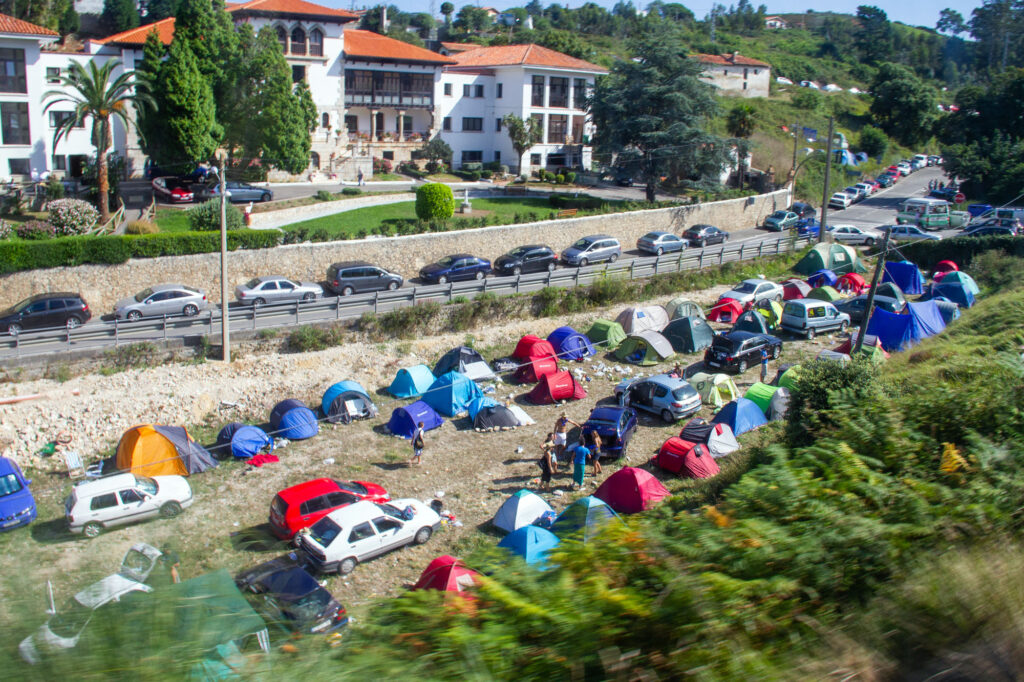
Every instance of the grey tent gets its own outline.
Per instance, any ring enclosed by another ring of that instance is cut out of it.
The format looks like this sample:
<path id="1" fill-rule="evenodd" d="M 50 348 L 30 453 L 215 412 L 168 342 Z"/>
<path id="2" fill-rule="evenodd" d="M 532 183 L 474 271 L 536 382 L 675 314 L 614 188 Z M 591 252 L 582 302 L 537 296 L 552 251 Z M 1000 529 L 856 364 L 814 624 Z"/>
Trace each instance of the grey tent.
<path id="1" fill-rule="evenodd" d="M 765 317 L 756 310 L 750 310 L 743 313 L 738 317 L 731 330 L 732 332 L 739 331 L 745 331 L 755 333 L 765 334 L 769 333 L 766 322 Z"/>
<path id="2" fill-rule="evenodd" d="M 481 408 L 474 419 L 474 428 L 478 430 L 492 430 L 504 428 L 515 428 L 520 425 L 519 418 L 510 410 L 506 407 L 501 405 L 494 405 Z"/>
<path id="3" fill-rule="evenodd" d="M 766 415 L 770 421 L 776 421 L 785 418 L 789 405 L 791 396 L 788 388 L 780 387 L 772 395 Z"/>
<path id="4" fill-rule="evenodd" d="M 692 353 L 700 351 L 710 346 L 712 342 L 714 334 L 709 324 L 702 317 L 690 316 L 672 320 L 662 333 L 669 342 L 676 353 Z"/>
<path id="5" fill-rule="evenodd" d="M 375 405 L 367 395 L 353 390 L 348 390 L 338 394 L 333 398 L 326 412 L 327 421 L 331 423 L 340 423 L 347 424 L 356 419 L 374 418 L 379 414 Z"/>
<path id="6" fill-rule="evenodd" d="M 184 427 L 177 426 L 153 425 L 152 428 L 172 443 L 189 474 L 200 473 L 218 466 L 218 462 L 209 451 L 191 439 Z"/>
<path id="7" fill-rule="evenodd" d="M 680 297 L 672 300 L 665 306 L 670 319 L 673 320 L 688 317 L 699 317 L 703 319 L 705 316 L 704 312 L 700 306 L 694 302 Z"/>
<path id="8" fill-rule="evenodd" d="M 876 296 L 884 296 L 896 299 L 898 302 L 901 309 L 906 305 L 906 299 L 904 294 L 897 284 L 893 282 L 883 282 L 878 284 L 875 290 Z"/>
<path id="9" fill-rule="evenodd" d="M 731 429 L 727 424 L 719 423 L 709 423 L 699 417 L 694 417 L 684 426 L 679 435 L 680 439 L 693 443 L 704 443 L 714 458 L 718 458 L 739 450 L 739 445 Z"/>
<path id="10" fill-rule="evenodd" d="M 498 378 L 480 353 L 468 346 L 460 346 L 450 350 L 442 356 L 435 366 L 433 372 L 436 378 L 453 371 L 464 375 L 475 381 L 488 380 L 494 380 Z"/>

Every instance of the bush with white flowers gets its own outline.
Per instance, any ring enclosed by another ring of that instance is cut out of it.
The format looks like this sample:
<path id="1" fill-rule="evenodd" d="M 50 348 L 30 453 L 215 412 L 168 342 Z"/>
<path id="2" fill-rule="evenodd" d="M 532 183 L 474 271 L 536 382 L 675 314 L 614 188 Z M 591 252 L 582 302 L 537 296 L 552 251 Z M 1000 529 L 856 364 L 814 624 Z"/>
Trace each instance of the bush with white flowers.
<path id="1" fill-rule="evenodd" d="M 49 213 L 49 223 L 53 226 L 56 236 L 69 236 L 83 234 L 95 226 L 99 218 L 99 213 L 93 205 L 86 201 L 78 199 L 65 198 L 51 201 L 47 204 L 46 208 Z"/>

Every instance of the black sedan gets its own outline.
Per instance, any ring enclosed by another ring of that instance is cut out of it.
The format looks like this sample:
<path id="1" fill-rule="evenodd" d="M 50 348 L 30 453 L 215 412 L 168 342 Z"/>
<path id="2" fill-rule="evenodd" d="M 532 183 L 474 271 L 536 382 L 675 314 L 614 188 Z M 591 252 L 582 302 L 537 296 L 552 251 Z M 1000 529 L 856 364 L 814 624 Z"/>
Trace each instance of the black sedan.
<path id="1" fill-rule="evenodd" d="M 528 245 L 518 247 L 496 259 L 494 263 L 494 273 L 503 276 L 534 272 L 553 271 L 556 267 L 558 256 L 550 247 L 543 245 Z"/>
<path id="2" fill-rule="evenodd" d="M 708 367 L 717 370 L 733 370 L 740 374 L 761 362 L 761 350 L 766 349 L 771 360 L 777 358 L 781 352 L 783 342 L 775 336 L 743 331 L 734 331 L 715 336 L 710 347 L 705 351 L 704 364 Z"/>
<path id="3" fill-rule="evenodd" d="M 242 572 L 235 577 L 235 582 L 242 591 L 250 595 L 250 601 L 268 622 L 294 633 L 322 634 L 336 630 L 348 624 L 349 620 L 345 608 L 299 564 L 293 553 L 269 561 Z"/>
<path id="4" fill-rule="evenodd" d="M 701 224 L 697 224 L 692 226 L 685 231 L 682 236 L 692 246 L 698 246 L 702 247 L 710 244 L 723 243 L 729 239 L 729 233 L 711 225 Z"/>
<path id="5" fill-rule="evenodd" d="M 443 258 L 435 263 L 422 267 L 419 273 L 423 282 L 444 284 L 450 281 L 478 279 L 483 279 L 491 270 L 491 265 L 488 260 L 467 254 L 454 254 Z"/>
<path id="6" fill-rule="evenodd" d="M 799 217 L 804 218 L 812 217 L 816 215 L 816 209 L 811 205 L 805 202 L 795 202 L 786 210 L 796 213 Z"/>
<path id="7" fill-rule="evenodd" d="M 840 311 L 849 315 L 852 323 L 860 323 L 864 320 L 867 303 L 868 295 L 864 294 L 853 298 L 841 300 L 834 303 L 835 307 Z M 901 312 L 902 306 L 898 300 L 892 297 L 876 295 L 874 301 L 874 306 L 895 314 Z"/>

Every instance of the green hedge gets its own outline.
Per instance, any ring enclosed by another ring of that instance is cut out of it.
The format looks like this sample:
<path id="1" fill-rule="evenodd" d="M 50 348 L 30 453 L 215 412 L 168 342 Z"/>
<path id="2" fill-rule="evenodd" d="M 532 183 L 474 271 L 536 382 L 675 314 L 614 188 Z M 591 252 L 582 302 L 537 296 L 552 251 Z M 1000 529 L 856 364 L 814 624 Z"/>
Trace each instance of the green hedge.
<path id="1" fill-rule="evenodd" d="M 1013 256 L 1024 257 L 1024 238 L 1010 236 L 991 236 L 987 237 L 966 237 L 946 239 L 938 241 L 921 241 L 899 247 L 899 252 L 891 254 L 888 260 L 901 260 L 905 258 L 926 269 L 932 269 L 940 260 L 951 260 L 962 268 L 967 267 L 976 256 L 988 251 L 999 250 Z"/>
<path id="2" fill-rule="evenodd" d="M 58 238 L 44 241 L 0 242 L 0 274 L 27 270 L 88 264 L 117 264 L 125 262 L 130 258 L 147 258 L 217 252 L 220 248 L 220 235 L 216 233 L 194 233 L 186 232 L 138 235 L 86 236 Z M 238 230 L 228 232 L 228 246 L 229 250 L 271 248 L 280 244 L 281 233 L 275 230 Z"/>
<path id="3" fill-rule="evenodd" d="M 415 208 L 417 216 L 422 220 L 431 220 L 435 219 L 446 220 L 453 216 L 455 208 L 455 202 L 451 187 L 441 183 L 429 183 L 419 187 L 416 192 L 416 201 Z"/>
<path id="4" fill-rule="evenodd" d="M 549 196 L 549 202 L 554 208 L 561 209 L 593 209 L 600 208 L 605 202 L 600 198 L 587 195 L 578 196 L 574 196 L 567 194 L 554 193 Z"/>

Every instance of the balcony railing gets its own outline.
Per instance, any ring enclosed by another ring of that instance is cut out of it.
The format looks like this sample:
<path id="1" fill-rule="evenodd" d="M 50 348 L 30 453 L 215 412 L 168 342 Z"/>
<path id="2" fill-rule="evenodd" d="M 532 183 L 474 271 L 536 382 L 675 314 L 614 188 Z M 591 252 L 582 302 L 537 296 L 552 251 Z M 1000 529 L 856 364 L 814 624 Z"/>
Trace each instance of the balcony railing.
<path id="1" fill-rule="evenodd" d="M 377 132 L 373 139 L 378 142 L 411 143 L 421 143 L 426 141 L 430 138 L 430 133 L 426 131 L 404 131 L 400 138 L 398 132 L 392 131 L 386 131 L 382 132 Z M 370 134 L 367 132 L 348 132 L 348 138 L 349 142 L 354 143 L 358 141 L 370 141 Z"/>
<path id="2" fill-rule="evenodd" d="M 345 91 L 345 105 L 350 106 L 383 106 L 392 107 L 433 108 L 433 94 L 413 93 L 385 92 L 373 92 Z"/>

